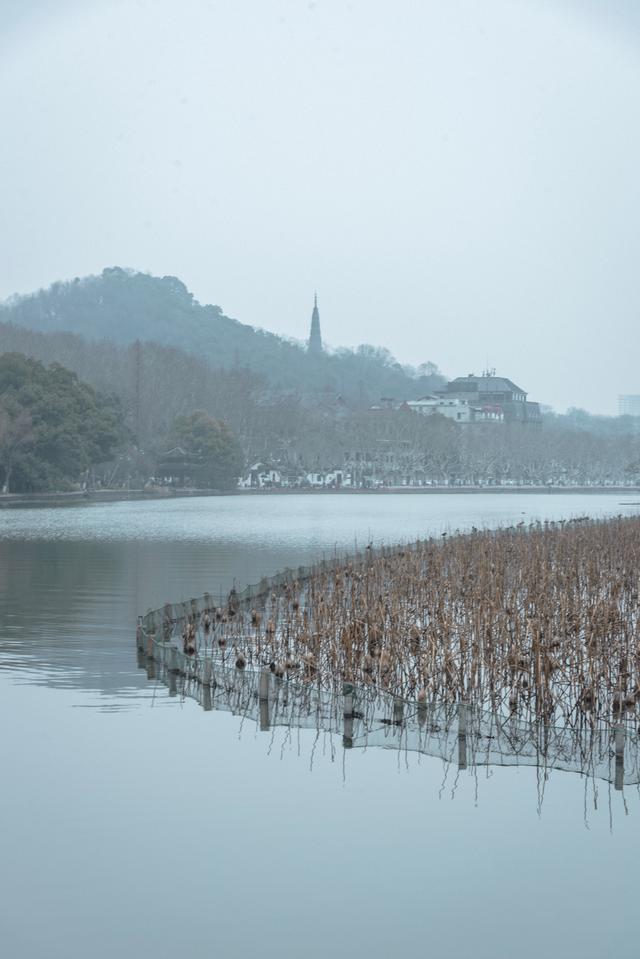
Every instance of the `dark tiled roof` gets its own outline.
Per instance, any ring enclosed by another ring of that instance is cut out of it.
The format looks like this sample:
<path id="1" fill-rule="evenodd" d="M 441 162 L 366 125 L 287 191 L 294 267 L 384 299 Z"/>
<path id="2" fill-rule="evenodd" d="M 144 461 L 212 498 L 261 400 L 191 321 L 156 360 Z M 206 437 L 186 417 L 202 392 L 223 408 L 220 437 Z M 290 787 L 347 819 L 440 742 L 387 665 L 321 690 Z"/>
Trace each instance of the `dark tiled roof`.
<path id="1" fill-rule="evenodd" d="M 480 393 L 494 393 L 503 392 L 524 393 L 526 392 L 507 378 L 495 376 L 463 376 L 455 379 L 447 384 L 447 392 L 467 391 L 471 392 L 476 391 Z"/>

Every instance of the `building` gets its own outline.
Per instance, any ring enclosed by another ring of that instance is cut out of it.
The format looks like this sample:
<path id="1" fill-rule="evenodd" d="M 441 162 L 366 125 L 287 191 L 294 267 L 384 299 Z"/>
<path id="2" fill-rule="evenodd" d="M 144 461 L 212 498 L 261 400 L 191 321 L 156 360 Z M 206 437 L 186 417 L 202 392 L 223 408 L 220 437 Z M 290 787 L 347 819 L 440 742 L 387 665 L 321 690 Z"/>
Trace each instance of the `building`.
<path id="1" fill-rule="evenodd" d="M 155 471 L 155 478 L 158 483 L 178 486 L 193 485 L 200 466 L 196 458 L 187 452 L 179 445 L 161 454 L 158 460 Z"/>
<path id="2" fill-rule="evenodd" d="M 449 382 L 444 389 L 435 392 L 436 396 L 446 400 L 456 399 L 490 413 L 501 409 L 505 422 L 541 423 L 540 404 L 527 400 L 527 393 L 507 378 L 496 376 L 494 371 L 485 371 L 480 377 L 470 373 L 467 377 L 459 377 Z"/>
<path id="3" fill-rule="evenodd" d="M 351 486 L 351 478 L 345 469 L 337 469 L 325 470 L 308 472 L 304 479 L 304 484 L 315 488 L 320 488 L 339 489 L 345 486 Z"/>
<path id="4" fill-rule="evenodd" d="M 317 355 L 322 354 L 323 350 L 321 334 L 319 313 L 317 303 L 317 294 L 314 294 L 314 305 L 312 313 L 310 333 L 308 344 L 308 353 Z"/>
<path id="5" fill-rule="evenodd" d="M 250 466 L 243 477 L 240 478 L 238 485 L 241 488 L 266 488 L 283 485 L 281 471 L 273 466 L 261 462 L 257 462 Z"/>
<path id="6" fill-rule="evenodd" d="M 408 401 L 402 406 L 421 415 L 428 415 L 439 414 L 460 424 L 480 422 L 504 422 L 504 414 L 501 407 L 492 405 L 476 406 L 470 404 L 467 400 L 454 397 L 450 398 L 445 396 L 432 394 L 414 401 Z"/>
<path id="7" fill-rule="evenodd" d="M 640 395 L 634 394 L 618 395 L 618 414 L 621 416 L 633 416 L 640 417 Z"/>

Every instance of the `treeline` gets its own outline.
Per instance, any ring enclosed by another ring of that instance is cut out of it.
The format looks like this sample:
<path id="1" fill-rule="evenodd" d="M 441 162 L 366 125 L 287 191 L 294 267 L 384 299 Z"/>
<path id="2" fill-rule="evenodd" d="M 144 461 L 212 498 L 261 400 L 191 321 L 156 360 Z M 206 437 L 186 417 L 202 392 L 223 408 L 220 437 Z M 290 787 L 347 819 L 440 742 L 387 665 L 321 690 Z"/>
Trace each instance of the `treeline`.
<path id="1" fill-rule="evenodd" d="M 408 410 L 368 409 L 386 395 L 400 401 L 423 395 L 439 387 L 444 380 L 432 363 L 415 369 L 398 365 L 387 351 L 370 347 L 311 356 L 299 345 L 225 317 L 219 308 L 200 306 L 176 277 L 157 278 L 113 268 L 96 277 L 55 284 L 50 289 L 0 305 L 0 353 L 18 353 L 44 363 L 47 371 L 22 366 L 39 391 L 37 405 L 30 407 L 24 390 L 19 398 L 8 374 L 17 360 L 5 364 L 5 384 L 0 383 L 0 436 L 5 464 L 0 480 L 6 486 L 8 448 L 12 448 L 11 482 L 25 489 L 77 483 L 98 461 L 114 460 L 114 469 L 103 474 L 138 483 L 151 476 L 173 445 L 183 450 L 191 475 L 204 483 L 233 485 L 235 474 L 258 462 L 276 467 L 293 478 L 309 470 L 351 469 L 359 482 L 500 484 L 507 483 L 609 484 L 640 477 L 640 419 L 597 417 L 576 409 L 562 415 L 545 413 L 541 427 L 494 423 L 459 425 L 439 416 L 423 417 Z M 60 399 L 60 391 L 69 390 L 71 408 L 83 395 L 89 427 L 97 436 L 95 449 L 75 412 L 57 432 L 56 443 L 49 443 L 53 422 L 45 407 L 47 389 Z M 71 435 L 77 427 L 79 445 L 71 454 L 61 450 L 72 450 Z M 212 450 L 223 449 L 218 468 Z M 204 461 L 197 449 L 210 450 Z"/>
<path id="2" fill-rule="evenodd" d="M 327 389 L 312 403 L 291 391 L 279 391 L 250 369 L 216 369 L 181 350 L 146 342 L 125 346 L 105 342 L 91 343 L 76 335 L 64 333 L 42 334 L 5 324 L 0 326 L 1 347 L 67 367 L 99 393 L 106 409 L 117 410 L 123 438 L 118 455 L 127 459 L 117 474 L 119 481 L 127 471 L 137 483 L 155 473 L 155 464 L 173 444 L 185 445 L 176 434 L 175 421 L 198 410 L 228 427 L 233 447 L 226 460 L 240 471 L 257 461 L 295 472 L 357 467 L 360 481 L 394 483 L 417 482 L 487 484 L 516 483 L 593 484 L 620 483 L 640 476 L 640 423 L 637 419 L 593 417 L 581 410 L 564 415 L 545 414 L 542 426 L 491 423 L 460 426 L 440 416 L 424 417 L 406 410 L 362 410 L 351 406 Z"/>
<path id="3" fill-rule="evenodd" d="M 262 376 L 247 368 L 213 368 L 206 362 L 178 349 L 153 343 L 135 343 L 128 347 L 105 341 L 92 342 L 72 333 L 41 333 L 0 322 L 0 343 L 3 350 L 23 353 L 44 363 L 55 362 L 71 370 L 105 396 L 118 399 L 125 425 L 138 448 L 144 451 L 161 452 L 161 447 L 171 441 L 170 433 L 176 418 L 200 409 L 227 423 L 239 443 L 245 460 L 272 457 L 298 439 L 298 433 L 311 426 L 319 428 L 339 410 L 347 409 L 329 390 L 314 403 L 309 403 L 293 391 L 276 391 Z"/>
<path id="4" fill-rule="evenodd" d="M 515 423 L 486 423 L 459 425 L 438 415 L 425 417 L 403 409 L 395 411 L 377 411 L 343 417 L 327 424 L 320 438 L 308 435 L 301 438 L 300 447 L 305 463 L 356 466 L 361 477 L 391 485 L 415 482 L 475 485 L 531 484 L 578 485 L 611 485 L 640 479 L 640 434 L 637 423 L 632 420 L 629 432 L 619 432 L 615 426 L 609 434 L 572 428 L 563 417 L 547 420 L 540 426 Z"/>
<path id="5" fill-rule="evenodd" d="M 244 457 L 238 442 L 226 424 L 202 410 L 176 416 L 171 423 L 165 423 L 147 450 L 141 448 L 126 421 L 125 411 L 117 397 L 97 391 L 71 371 L 58 363 L 47 366 L 35 359 L 16 352 L 0 354 L 0 489 L 3 493 L 77 489 L 135 481 L 137 485 L 148 482 L 167 458 L 168 448 L 180 449 L 180 454 L 168 463 L 168 469 L 179 474 L 183 481 L 203 487 L 222 489 L 234 487 L 244 467 Z"/>
<path id="6" fill-rule="evenodd" d="M 350 407 L 364 409 L 383 395 L 413 399 L 437 388 L 445 381 L 433 363 L 428 362 L 417 368 L 400 365 L 386 349 L 364 345 L 355 350 L 341 349 L 318 355 L 308 354 L 303 345 L 239 322 L 224 315 L 220 307 L 199 304 L 180 280 L 172 276 L 158 277 L 115 267 L 104 270 L 100 275 L 58 283 L 28 296 L 15 297 L 0 306 L 0 321 L 35 331 L 77 333 L 93 341 L 107 340 L 125 347 L 139 340 L 176 348 L 201 359 L 216 370 L 246 370 L 258 376 L 271 389 L 279 393 L 292 392 L 309 403 L 325 392 L 341 396 Z M 307 336 L 309 317 L 300 316 L 300 333 Z"/>

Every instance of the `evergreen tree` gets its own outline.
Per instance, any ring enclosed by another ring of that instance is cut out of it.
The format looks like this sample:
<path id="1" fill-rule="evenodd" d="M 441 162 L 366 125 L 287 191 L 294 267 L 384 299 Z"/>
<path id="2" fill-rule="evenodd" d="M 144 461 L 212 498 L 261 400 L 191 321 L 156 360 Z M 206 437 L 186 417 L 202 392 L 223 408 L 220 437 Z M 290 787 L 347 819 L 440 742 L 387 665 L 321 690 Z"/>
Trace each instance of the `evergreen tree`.
<path id="1" fill-rule="evenodd" d="M 115 450 L 125 437 L 121 411 L 115 401 L 98 395 L 92 387 L 80 381 L 74 373 L 57 364 L 46 367 L 41 363 L 17 353 L 7 353 L 0 356 L 0 484 L 4 491 L 28 492 L 49 489 L 64 489 L 80 481 L 92 467 L 111 458 Z"/>
<path id="2" fill-rule="evenodd" d="M 243 456 L 239 445 L 224 422 L 215 419 L 203 411 L 195 411 L 188 415 L 177 417 L 171 435 L 172 442 L 184 450 L 192 481 L 204 487 L 223 489 L 235 487 L 243 467 Z"/>

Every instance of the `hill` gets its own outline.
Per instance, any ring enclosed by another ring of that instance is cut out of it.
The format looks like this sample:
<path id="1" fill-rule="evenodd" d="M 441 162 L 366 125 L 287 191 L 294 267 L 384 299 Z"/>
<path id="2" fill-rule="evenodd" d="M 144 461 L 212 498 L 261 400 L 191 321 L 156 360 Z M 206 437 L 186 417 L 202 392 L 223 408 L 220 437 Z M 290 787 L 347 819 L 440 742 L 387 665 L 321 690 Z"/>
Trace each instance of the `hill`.
<path id="1" fill-rule="evenodd" d="M 355 350 L 342 349 L 309 356 L 304 346 L 263 330 L 246 325 L 226 316 L 218 306 L 200 304 L 178 278 L 170 276 L 159 277 L 114 267 L 104 270 L 100 275 L 54 283 L 51 287 L 26 296 L 14 297 L 0 305 L 0 321 L 36 331 L 77 333 L 92 340 L 104 340 L 125 346 L 138 340 L 178 348 L 199 357 L 215 368 L 242 368 L 258 374 L 278 393 L 294 392 L 303 399 L 311 399 L 322 393 L 338 394 L 352 408 L 364 408 L 385 395 L 401 399 L 415 398 L 436 388 L 444 382 L 433 363 L 427 363 L 417 369 L 401 365 L 384 349 L 364 345 Z"/>

